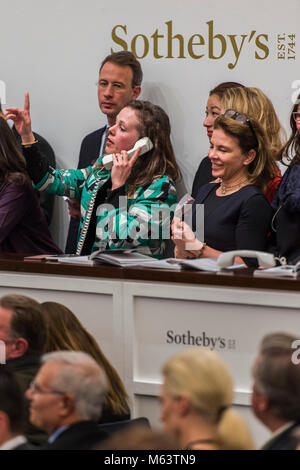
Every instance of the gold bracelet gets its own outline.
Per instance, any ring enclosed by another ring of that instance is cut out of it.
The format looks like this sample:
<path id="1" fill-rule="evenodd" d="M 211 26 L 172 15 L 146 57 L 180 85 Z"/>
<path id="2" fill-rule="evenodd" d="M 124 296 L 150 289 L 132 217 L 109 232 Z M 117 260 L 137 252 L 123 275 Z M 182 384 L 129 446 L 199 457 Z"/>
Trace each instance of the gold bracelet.
<path id="1" fill-rule="evenodd" d="M 34 140 L 34 141 L 23 143 L 22 141 L 21 145 L 25 147 L 33 145 L 39 142 L 37 141 L 39 140 Z"/>
<path id="2" fill-rule="evenodd" d="M 198 258 L 200 258 L 203 254 L 205 248 L 207 244 L 204 242 L 202 242 L 202 245 L 200 249 L 198 250 L 196 250 L 197 259 Z"/>

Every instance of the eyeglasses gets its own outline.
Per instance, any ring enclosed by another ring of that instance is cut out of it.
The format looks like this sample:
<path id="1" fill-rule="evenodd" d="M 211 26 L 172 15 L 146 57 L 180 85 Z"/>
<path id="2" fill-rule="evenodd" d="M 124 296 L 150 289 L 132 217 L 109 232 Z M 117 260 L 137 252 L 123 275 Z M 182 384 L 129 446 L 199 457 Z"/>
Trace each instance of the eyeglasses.
<path id="1" fill-rule="evenodd" d="M 294 112 L 292 113 L 293 117 L 293 118 L 295 121 L 300 120 L 300 112 Z"/>
<path id="2" fill-rule="evenodd" d="M 34 381 L 32 381 L 29 386 L 29 389 L 32 394 L 47 394 L 64 395 L 65 393 L 65 392 L 53 390 L 46 391 L 48 390 L 44 390 Z"/>
<path id="3" fill-rule="evenodd" d="M 256 139 L 257 141 L 257 137 L 253 127 L 250 120 L 247 115 L 243 114 L 240 113 L 232 109 L 228 109 L 230 110 L 226 110 L 224 114 L 224 117 L 230 118 L 242 124 L 248 124 L 248 125 L 250 128 Z"/>

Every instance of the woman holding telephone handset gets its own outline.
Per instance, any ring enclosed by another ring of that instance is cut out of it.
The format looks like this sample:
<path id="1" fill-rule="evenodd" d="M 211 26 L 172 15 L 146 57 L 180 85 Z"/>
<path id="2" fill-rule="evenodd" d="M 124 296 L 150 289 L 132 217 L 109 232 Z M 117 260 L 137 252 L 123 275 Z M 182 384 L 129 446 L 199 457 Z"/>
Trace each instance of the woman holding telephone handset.
<path id="1" fill-rule="evenodd" d="M 176 202 L 176 191 L 174 183 L 179 175 L 179 171 L 170 140 L 170 126 L 169 119 L 163 109 L 146 101 L 130 101 L 118 114 L 116 124 L 109 129 L 105 151 L 112 156 L 112 166 L 108 164 L 103 165 L 102 158 L 98 159 L 93 166 L 79 170 L 60 170 L 51 168 L 41 154 L 31 130 L 29 96 L 26 92 L 24 111 L 17 108 L 7 108 L 6 117 L 13 120 L 22 139 L 23 151 L 27 164 L 27 170 L 38 190 L 81 200 L 80 230 L 78 237 L 77 254 L 86 255 L 98 249 L 136 248 L 139 252 L 159 258 L 163 257 L 167 236 L 163 237 L 164 228 L 163 223 L 170 223 L 170 209 Z M 141 137 L 148 137 L 151 141 L 146 142 L 146 147 L 137 147 L 132 156 L 130 151 Z M 147 152 L 149 146 L 154 148 Z M 165 214 L 161 218 L 160 213 Z"/>

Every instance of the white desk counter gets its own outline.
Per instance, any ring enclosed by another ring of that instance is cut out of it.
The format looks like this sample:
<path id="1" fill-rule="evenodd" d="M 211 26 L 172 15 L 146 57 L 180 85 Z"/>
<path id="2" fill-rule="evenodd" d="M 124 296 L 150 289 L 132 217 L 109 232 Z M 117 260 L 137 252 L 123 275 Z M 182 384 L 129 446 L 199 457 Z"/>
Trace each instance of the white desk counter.
<path id="1" fill-rule="evenodd" d="M 161 380 L 160 369 L 165 360 L 184 348 L 202 346 L 216 350 L 224 359 L 232 371 L 235 381 L 235 405 L 244 416 L 255 434 L 255 439 L 258 445 L 269 435 L 252 416 L 249 409 L 251 390 L 250 370 L 261 338 L 267 333 L 277 331 L 293 332 L 300 338 L 300 280 L 254 278 L 250 275 L 222 275 L 188 271 L 180 272 L 130 268 L 124 269 L 107 266 L 90 267 L 86 266 L 62 265 L 46 262 L 24 262 L 13 256 L 0 259 L 0 295 L 16 292 L 33 297 L 39 301 L 56 301 L 64 304 L 73 311 L 94 336 L 109 359 L 120 373 L 131 399 L 133 416 L 147 416 L 154 425 L 158 423 L 159 409 L 157 397 Z"/>

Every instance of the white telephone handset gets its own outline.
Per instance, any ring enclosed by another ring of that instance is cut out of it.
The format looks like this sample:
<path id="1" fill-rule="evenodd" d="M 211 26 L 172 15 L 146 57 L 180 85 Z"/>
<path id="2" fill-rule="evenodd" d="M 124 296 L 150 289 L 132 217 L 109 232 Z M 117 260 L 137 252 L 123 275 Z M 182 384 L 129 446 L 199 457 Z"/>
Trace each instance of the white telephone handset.
<path id="1" fill-rule="evenodd" d="M 242 257 L 257 258 L 259 266 L 266 268 L 270 268 L 276 266 L 276 261 L 273 254 L 265 252 L 250 250 L 233 250 L 235 251 L 230 251 L 222 253 L 218 258 L 217 263 L 220 268 L 225 268 L 229 266 L 233 265 L 235 256 Z"/>
<path id="2" fill-rule="evenodd" d="M 127 151 L 129 158 L 131 158 L 139 146 L 141 149 L 140 155 L 141 155 L 149 151 L 153 148 L 153 145 L 151 141 L 148 137 L 143 137 L 136 142 L 134 146 L 131 150 Z M 108 154 L 103 156 L 102 163 L 106 170 L 110 170 L 113 166 L 113 162 L 112 155 Z"/>

